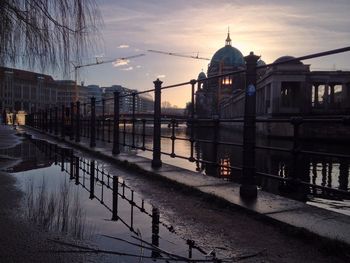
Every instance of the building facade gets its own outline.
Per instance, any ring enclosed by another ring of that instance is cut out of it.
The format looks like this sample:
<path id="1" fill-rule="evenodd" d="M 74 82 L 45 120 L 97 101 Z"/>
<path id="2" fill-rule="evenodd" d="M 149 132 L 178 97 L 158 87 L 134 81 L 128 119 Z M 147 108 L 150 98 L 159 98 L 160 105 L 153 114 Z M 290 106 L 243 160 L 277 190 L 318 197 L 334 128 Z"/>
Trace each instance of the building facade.
<path id="1" fill-rule="evenodd" d="M 22 111 L 29 113 L 55 106 L 57 101 L 57 84 L 51 76 L 22 70 L 2 67 L 0 67 L 0 109 L 2 113 L 5 110 L 9 112 Z"/>

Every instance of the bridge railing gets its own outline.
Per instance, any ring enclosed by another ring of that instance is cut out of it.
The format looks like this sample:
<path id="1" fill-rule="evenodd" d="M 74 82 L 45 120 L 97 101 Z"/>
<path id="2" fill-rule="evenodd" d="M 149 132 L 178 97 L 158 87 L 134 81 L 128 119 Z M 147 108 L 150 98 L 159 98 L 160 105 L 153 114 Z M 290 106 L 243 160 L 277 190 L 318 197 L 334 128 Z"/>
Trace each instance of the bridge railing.
<path id="1" fill-rule="evenodd" d="M 241 197 L 254 198 L 257 194 L 257 182 L 263 178 L 270 178 L 283 182 L 293 189 L 308 188 L 314 192 L 318 189 L 327 193 L 335 193 L 346 197 L 350 196 L 347 183 L 338 189 L 313 183 L 300 179 L 298 166 L 303 155 L 327 156 L 329 157 L 350 160 L 350 154 L 343 154 L 305 150 L 301 144 L 300 131 L 304 125 L 317 123 L 322 125 L 339 124 L 348 127 L 350 122 L 349 117 L 327 118 L 326 119 L 298 117 L 265 119 L 256 117 L 256 95 L 257 71 L 278 65 L 350 51 L 350 47 L 339 49 L 289 59 L 266 65 L 257 66 L 258 57 L 252 53 L 245 57 L 246 65 L 244 69 L 213 76 L 199 80 L 194 80 L 162 87 L 162 82 L 158 79 L 154 81 L 154 88 L 145 91 L 122 94 L 116 91 L 113 98 L 104 99 L 96 102 L 95 98 L 91 98 L 89 103 L 72 102 L 69 108 L 64 106 L 44 110 L 28 115 L 26 124 L 46 132 L 51 133 L 64 139 L 68 136 L 71 141 L 80 142 L 82 136 L 89 139 L 90 147 L 96 147 L 96 141 L 112 143 L 112 153 L 118 155 L 123 147 L 152 152 L 152 168 L 157 169 L 162 166 L 162 156 L 166 155 L 172 158 L 184 159 L 197 164 L 202 164 L 216 171 L 235 171 L 240 173 Z M 198 90 L 195 85 L 199 87 L 206 83 L 224 81 L 226 77 L 232 77 L 244 74 L 245 82 L 245 89 L 239 92 L 244 95 L 244 101 L 243 118 L 221 118 L 214 110 L 209 118 L 199 117 L 196 106 Z M 161 113 L 162 91 L 182 87 L 189 88 L 191 99 L 186 117 L 188 137 L 181 137 L 176 134 L 178 122 L 184 122 L 184 118 L 163 118 Z M 255 126 L 262 123 L 284 123 L 293 127 L 290 136 L 292 140 L 292 147 L 279 147 L 256 144 L 257 131 Z M 257 170 L 256 159 L 257 151 L 265 151 L 284 152 L 290 154 L 291 167 L 288 176 Z M 153 94 L 154 100 L 154 105 L 152 118 L 137 118 L 137 109 L 136 97 L 145 93 Z M 219 147 L 239 147 L 242 152 L 242 164 L 238 166 L 225 162 L 219 158 Z M 219 129 L 227 124 L 238 125 L 243 132 L 239 142 L 226 141 L 220 138 Z M 189 146 L 189 155 L 181 155 L 176 152 L 176 145 L 177 141 L 186 141 Z M 210 158 L 205 158 L 197 154 L 196 148 L 200 144 L 210 145 Z M 128 115 L 121 111 L 121 101 L 127 97 L 133 102 Z M 162 148 L 162 139 L 170 141 L 170 151 L 166 152 Z M 106 103 L 113 103 L 113 114 L 107 115 L 105 109 Z M 165 124 L 170 128 L 170 134 L 162 134 L 161 126 Z M 204 136 L 198 136 L 198 131 L 208 129 L 211 133 Z M 97 102 L 102 103 L 102 110 L 100 114 L 96 114 L 96 106 Z M 148 139 L 152 138 L 151 144 Z"/>

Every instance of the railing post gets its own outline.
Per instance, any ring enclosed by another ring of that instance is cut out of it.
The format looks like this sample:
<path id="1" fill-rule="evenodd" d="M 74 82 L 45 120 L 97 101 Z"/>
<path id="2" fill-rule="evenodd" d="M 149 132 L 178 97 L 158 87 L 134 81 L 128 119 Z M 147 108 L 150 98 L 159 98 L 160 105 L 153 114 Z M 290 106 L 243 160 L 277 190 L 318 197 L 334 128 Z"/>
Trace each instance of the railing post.
<path id="1" fill-rule="evenodd" d="M 80 103 L 78 100 L 76 103 L 76 118 L 75 135 L 75 142 L 80 142 L 80 125 L 81 127 L 80 120 Z"/>
<path id="2" fill-rule="evenodd" d="M 154 121 L 153 142 L 153 152 L 152 167 L 157 168 L 162 166 L 161 157 L 161 104 L 161 86 L 162 82 L 158 78 L 155 82 L 154 80 L 155 91 L 154 112 Z"/>
<path id="3" fill-rule="evenodd" d="M 54 129 L 54 134 L 57 135 L 58 135 L 58 107 L 55 107 L 55 114 Z"/>
<path id="4" fill-rule="evenodd" d="M 135 148 L 135 118 L 136 102 L 136 94 L 134 91 L 132 94 L 132 148 Z"/>
<path id="5" fill-rule="evenodd" d="M 119 93 L 120 92 L 116 91 L 114 93 L 114 109 L 113 128 L 113 146 L 112 153 L 114 154 L 118 154 L 120 153 L 119 146 Z"/>
<path id="6" fill-rule="evenodd" d="M 53 115 L 52 113 L 53 111 L 51 107 L 49 110 L 49 133 L 51 134 L 53 131 Z"/>
<path id="7" fill-rule="evenodd" d="M 75 184 L 78 185 L 79 185 L 79 172 L 80 164 L 80 160 L 78 156 L 76 156 L 75 159 Z"/>
<path id="8" fill-rule="evenodd" d="M 191 144 L 189 161 L 192 162 L 196 161 L 195 160 L 194 155 L 194 142 L 195 142 L 194 138 L 194 134 L 195 122 L 194 118 L 195 112 L 195 98 L 194 100 L 195 92 L 195 85 L 197 81 L 194 79 L 193 78 L 190 82 L 191 86 L 191 110 L 190 119 L 191 117 L 190 125 L 191 123 L 190 130 L 190 144 Z"/>
<path id="9" fill-rule="evenodd" d="M 74 177 L 74 153 L 73 149 L 70 149 L 70 179 L 71 181 Z"/>
<path id="10" fill-rule="evenodd" d="M 112 220 L 116 221 L 117 219 L 118 221 L 118 185 L 119 187 L 118 182 L 119 181 L 118 176 L 113 176 L 113 201 Z"/>
<path id="11" fill-rule="evenodd" d="M 70 130 L 69 134 L 70 136 L 70 140 L 73 140 L 74 138 L 74 102 L 71 102 L 70 107 Z"/>
<path id="12" fill-rule="evenodd" d="M 66 106 L 62 105 L 61 120 L 61 137 L 64 141 L 65 137 L 65 107 Z"/>
<path id="13" fill-rule="evenodd" d="M 245 57 L 246 65 L 246 82 L 245 99 L 244 120 L 243 143 L 243 158 L 242 183 L 240 189 L 240 194 L 242 198 L 246 198 L 253 199 L 257 197 L 257 187 L 255 183 L 255 144 L 256 128 L 255 124 L 256 114 L 256 66 L 259 56 L 254 55 L 251 51 L 249 55 Z"/>
<path id="14" fill-rule="evenodd" d="M 101 133 L 102 131 L 102 136 L 101 140 L 104 141 L 105 141 L 105 99 L 102 99 L 102 129 Z"/>
<path id="15" fill-rule="evenodd" d="M 91 113 L 90 130 L 90 147 L 95 147 L 96 145 L 96 119 L 95 102 L 96 101 L 95 97 L 92 97 L 91 100 Z"/>
<path id="16" fill-rule="evenodd" d="M 93 160 L 91 160 L 90 165 L 90 197 L 88 197 L 92 200 L 94 197 L 94 184 L 95 168 L 95 161 Z"/>

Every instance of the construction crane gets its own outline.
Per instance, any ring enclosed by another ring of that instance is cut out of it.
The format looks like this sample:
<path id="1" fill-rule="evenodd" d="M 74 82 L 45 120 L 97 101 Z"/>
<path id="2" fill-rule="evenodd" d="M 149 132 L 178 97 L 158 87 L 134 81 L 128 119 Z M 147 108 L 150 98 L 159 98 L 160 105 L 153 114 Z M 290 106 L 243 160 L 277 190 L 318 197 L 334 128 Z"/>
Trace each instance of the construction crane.
<path id="1" fill-rule="evenodd" d="M 208 61 L 212 60 L 210 58 L 200 57 L 199 58 L 199 54 L 198 52 L 196 56 L 186 55 L 181 54 L 177 53 L 168 52 L 155 50 L 146 50 L 149 52 L 162 54 L 175 56 L 189 58 L 204 60 L 210 60 Z"/>
<path id="2" fill-rule="evenodd" d="M 96 58 L 96 62 L 92 63 L 85 64 L 81 65 L 75 65 L 72 63 L 74 67 L 75 75 L 75 82 L 74 97 L 74 101 L 75 103 L 78 99 L 78 94 L 77 79 L 78 69 L 80 68 L 92 66 L 108 63 L 119 61 L 125 61 L 134 58 L 145 56 L 145 54 L 139 54 L 135 55 L 126 57 L 117 58 L 103 61 L 99 61 L 97 57 Z"/>

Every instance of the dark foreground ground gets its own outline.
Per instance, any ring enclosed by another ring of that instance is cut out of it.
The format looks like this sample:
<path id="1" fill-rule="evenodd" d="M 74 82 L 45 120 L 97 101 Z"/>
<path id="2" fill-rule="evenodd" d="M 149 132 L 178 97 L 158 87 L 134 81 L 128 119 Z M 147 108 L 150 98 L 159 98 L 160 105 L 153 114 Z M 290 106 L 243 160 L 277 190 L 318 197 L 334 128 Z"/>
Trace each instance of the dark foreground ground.
<path id="1" fill-rule="evenodd" d="M 49 240 L 62 240 L 72 242 L 76 242 L 53 234 L 45 232 L 38 226 L 33 225 L 29 222 L 25 221 L 21 216 L 21 198 L 22 194 L 16 189 L 14 180 L 12 176 L 4 172 L 0 172 L 0 252 L 0 262 L 8 263 L 43 262 L 57 263 L 60 262 L 94 262 L 93 257 L 79 254 L 56 253 L 53 251 L 66 250 L 67 248 Z M 1 167 L 4 167 L 5 163 L 4 161 L 0 162 Z"/>

